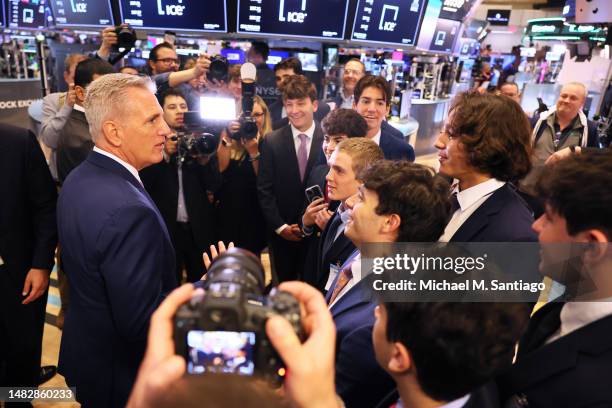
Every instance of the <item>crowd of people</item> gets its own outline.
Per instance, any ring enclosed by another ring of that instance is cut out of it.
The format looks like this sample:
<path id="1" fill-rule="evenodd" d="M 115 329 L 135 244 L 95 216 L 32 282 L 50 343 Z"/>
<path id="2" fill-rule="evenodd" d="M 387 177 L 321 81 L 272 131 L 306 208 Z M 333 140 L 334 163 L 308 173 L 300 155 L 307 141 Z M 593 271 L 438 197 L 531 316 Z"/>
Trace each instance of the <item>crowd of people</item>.
<path id="1" fill-rule="evenodd" d="M 360 407 L 521 407 L 611 406 L 612 393 L 605 375 L 612 366 L 611 254 L 607 246 L 612 237 L 612 154 L 599 148 L 594 127 L 582 112 L 587 90 L 581 83 L 565 84 L 555 107 L 531 121 L 518 103 L 520 96 L 516 83 L 502 83 L 496 93 L 467 92 L 456 97 L 435 146 L 439 150 L 440 172 L 414 162 L 415 153 L 402 134 L 387 122 L 392 90 L 384 78 L 368 74 L 360 60 L 351 58 L 344 67 L 343 86 L 334 100 L 320 100 L 315 86 L 303 73 L 298 58 L 287 58 L 270 70 L 265 64 L 269 52 L 265 43 L 255 42 L 248 54 L 262 79 L 275 77 L 278 95 L 265 90 L 255 97 L 251 114 L 257 129 L 255 137 L 241 137 L 239 117 L 218 133 L 218 146 L 211 154 L 179 155 L 187 112 L 199 110 L 199 97 L 211 94 L 233 98 L 239 112 L 242 105 L 240 67 L 230 65 L 226 81 L 207 80 L 211 59 L 203 54 L 181 70 L 174 46 L 162 42 L 151 51 L 147 76 L 128 66 L 117 70 L 106 61 L 117 34 L 106 28 L 101 48 L 92 56 L 70 55 L 64 63 L 68 92 L 46 95 L 40 141 L 53 151 L 48 164 L 33 133 L 1 125 L 0 160 L 3 164 L 0 248 L 0 325 L 8 335 L 1 337 L 0 384 L 36 387 L 40 381 L 40 358 L 47 289 L 56 251 L 63 312 L 59 371 L 84 407 L 217 406 L 227 389 L 235 406 Z M 515 303 L 392 302 L 362 297 L 368 271 L 362 270 L 361 255 L 367 243 L 444 242 L 528 242 L 590 244 L 581 256 L 592 289 L 586 293 L 559 276 L 547 273 L 546 255 L 540 263 L 541 274 L 566 287 L 565 295 L 530 315 L 532 305 Z M 202 292 L 191 284 L 205 278 L 209 262 L 230 243 L 259 256 L 268 248 L 274 285 L 293 294 L 303 307 L 306 336 L 301 340 L 287 321 L 278 316 L 267 319 L 266 333 L 285 365 L 284 400 L 259 384 L 232 378 L 185 378 L 185 357 L 174 355 L 173 316 L 180 305 Z M 304 190 L 317 185 L 321 195 L 307 198 Z"/>

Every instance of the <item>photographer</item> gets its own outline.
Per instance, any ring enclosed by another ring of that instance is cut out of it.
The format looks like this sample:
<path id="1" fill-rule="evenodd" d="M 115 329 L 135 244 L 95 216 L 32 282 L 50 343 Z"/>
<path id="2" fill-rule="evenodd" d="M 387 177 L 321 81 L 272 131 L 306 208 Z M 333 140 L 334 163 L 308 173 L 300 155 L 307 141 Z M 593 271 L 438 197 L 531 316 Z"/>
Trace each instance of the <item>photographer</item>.
<path id="1" fill-rule="evenodd" d="M 159 209 L 167 227 L 176 253 L 176 273 L 178 282 L 182 282 L 183 266 L 187 273 L 187 281 L 192 282 L 199 280 L 205 272 L 202 262 L 201 254 L 214 242 L 215 220 L 213 205 L 208 198 L 208 191 L 214 192 L 219 186 L 221 182 L 217 161 L 214 156 L 182 161 L 178 153 L 180 141 L 176 134 L 182 132 L 184 125 L 184 113 L 188 110 L 186 101 L 181 92 L 175 89 L 171 89 L 161 96 L 164 118 L 176 135 L 167 139 L 164 148 L 164 160 L 143 170 L 141 174 L 144 186 Z"/>
<path id="2" fill-rule="evenodd" d="M 217 200 L 218 239 L 226 242 L 233 241 L 237 246 L 247 249 L 256 254 L 260 253 L 266 245 L 265 234 L 265 224 L 257 194 L 257 176 L 259 168 L 259 145 L 265 135 L 271 131 L 271 122 L 269 110 L 264 101 L 259 96 L 255 96 L 251 115 L 257 126 L 257 134 L 255 138 L 246 139 L 240 136 L 240 123 L 236 121 L 230 125 L 230 131 L 234 136 L 225 134 L 217 152 L 223 179 L 223 183 L 216 196 Z"/>

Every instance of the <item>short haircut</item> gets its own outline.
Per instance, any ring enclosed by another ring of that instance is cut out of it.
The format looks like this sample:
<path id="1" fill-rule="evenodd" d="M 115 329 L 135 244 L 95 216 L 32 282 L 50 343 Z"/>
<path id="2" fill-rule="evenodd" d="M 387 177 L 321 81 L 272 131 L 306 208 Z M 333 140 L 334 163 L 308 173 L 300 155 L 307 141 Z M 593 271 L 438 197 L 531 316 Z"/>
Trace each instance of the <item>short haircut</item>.
<path id="1" fill-rule="evenodd" d="M 516 89 L 517 94 L 520 94 L 520 90 L 519 85 L 515 82 L 511 81 L 507 81 L 500 84 L 499 89 L 501 90 L 502 87 L 507 86 L 514 86 Z"/>
<path id="2" fill-rule="evenodd" d="M 366 72 L 366 67 L 365 65 L 360 59 L 356 58 L 351 58 L 345 63 L 345 67 L 349 62 L 355 62 L 360 64 L 364 73 Z"/>
<path id="3" fill-rule="evenodd" d="M 532 152 L 531 137 L 531 129 L 529 121 L 519 104 L 504 96 L 499 96 L 488 93 L 483 94 L 473 91 L 457 95 L 452 105 L 445 131 L 452 137 L 458 137 L 465 150 L 468 164 L 479 171 L 501 181 L 516 181 L 524 177 L 531 170 L 531 156 Z"/>
<path id="4" fill-rule="evenodd" d="M 372 87 L 380 90 L 382 93 L 387 106 L 389 106 L 391 101 L 392 96 L 391 91 L 391 87 L 383 77 L 367 74 L 358 81 L 355 87 L 354 92 L 354 100 L 356 104 L 366 88 Z"/>
<path id="5" fill-rule="evenodd" d="M 183 92 L 176 88 L 168 88 L 167 90 L 163 92 L 160 98 L 160 102 L 162 107 L 164 106 L 166 98 L 171 96 L 178 97 L 179 97 L 186 101 L 185 94 L 184 96 Z"/>
<path id="6" fill-rule="evenodd" d="M 402 161 L 395 161 L 383 160 L 374 163 L 361 172 L 358 178 L 363 181 L 365 188 L 376 193 L 379 202 L 375 212 L 379 215 L 397 214 L 402 219 L 396 242 L 436 242 L 442 234 L 448 221 L 450 209 L 449 192 L 449 184 L 431 168 L 418 164 Z"/>
<path id="7" fill-rule="evenodd" d="M 119 74 L 120 73 L 124 73 L 122 72 L 127 69 L 132 69 L 138 71 L 136 72 L 140 72 L 140 69 L 134 66 L 130 65 L 125 65 L 118 69 Z"/>
<path id="8" fill-rule="evenodd" d="M 98 58 L 89 58 L 78 63 L 75 70 L 74 82 L 75 86 L 79 86 L 85 89 L 93 80 L 94 75 L 107 75 L 115 72 L 113 66 L 108 62 Z"/>
<path id="9" fill-rule="evenodd" d="M 588 91 L 586 85 L 580 82 L 575 81 L 573 82 L 569 82 L 565 84 L 563 84 L 562 88 L 568 86 L 573 86 L 581 88 L 581 89 L 583 92 L 583 99 L 586 99 L 587 94 L 588 96 Z"/>
<path id="10" fill-rule="evenodd" d="M 606 149 L 601 151 L 585 152 L 563 160 L 552 166 L 546 166 L 536 185 L 536 192 L 551 209 L 566 220 L 567 230 L 570 235 L 574 235 L 589 229 L 598 229 L 605 233 L 612 242 L 612 151 Z"/>
<path id="11" fill-rule="evenodd" d="M 251 49 L 255 51 L 258 54 L 262 56 L 264 60 L 267 60 L 269 53 L 270 52 L 269 47 L 265 42 L 257 41 L 253 41 L 251 44 Z"/>
<path id="12" fill-rule="evenodd" d="M 297 99 L 310 98 L 313 102 L 317 100 L 317 92 L 315 87 L 309 79 L 302 75 L 292 75 L 284 80 L 281 87 L 283 101 L 291 99 Z"/>
<path id="13" fill-rule="evenodd" d="M 128 92 L 131 88 L 139 88 L 147 90 L 155 95 L 156 87 L 153 81 L 148 77 L 135 76 L 129 74 L 115 73 L 113 74 L 105 75 L 90 84 L 87 90 L 84 104 L 86 116 L 89 126 L 89 130 L 93 141 L 95 142 L 102 132 L 102 124 L 112 115 L 118 118 L 127 108 L 132 102 L 130 99 Z"/>
<path id="14" fill-rule="evenodd" d="M 74 64 L 87 59 L 88 58 L 87 56 L 82 54 L 81 54 L 74 53 L 67 55 L 64 60 L 64 69 L 65 73 L 70 71 L 70 67 Z"/>
<path id="15" fill-rule="evenodd" d="M 240 73 L 241 68 L 241 64 L 234 64 L 229 66 L 228 71 L 228 82 L 231 82 L 235 80 L 240 80 L 241 78 L 241 71 Z"/>
<path id="16" fill-rule="evenodd" d="M 149 56 L 149 60 L 153 61 L 157 61 L 158 59 L 158 51 L 163 48 L 166 48 L 175 51 L 175 49 L 171 44 L 166 42 L 162 42 L 151 49 Z"/>
<path id="17" fill-rule="evenodd" d="M 326 135 L 334 136 L 337 135 L 345 135 L 350 138 L 359 137 L 365 137 L 368 129 L 366 120 L 362 116 L 352 109 L 339 108 L 328 114 L 322 121 L 321 125 Z"/>
<path id="18" fill-rule="evenodd" d="M 298 58 L 294 57 L 291 57 L 283 59 L 274 66 L 274 73 L 281 69 L 285 70 L 292 69 L 295 75 L 303 75 L 303 71 L 301 62 Z"/>
<path id="19" fill-rule="evenodd" d="M 380 147 L 373 140 L 363 137 L 357 137 L 344 140 L 337 145 L 336 151 L 345 153 L 351 157 L 353 171 L 357 176 L 368 166 L 376 162 L 384 159 L 384 155 Z"/>
<path id="20" fill-rule="evenodd" d="M 409 350 L 417 380 L 423 392 L 433 399 L 441 401 L 451 401 L 466 395 L 493 378 L 497 373 L 511 365 L 515 346 L 526 325 L 529 314 L 528 305 L 519 303 L 397 302 L 384 302 L 387 315 L 387 324 L 386 335 L 388 341 L 401 343 Z"/>

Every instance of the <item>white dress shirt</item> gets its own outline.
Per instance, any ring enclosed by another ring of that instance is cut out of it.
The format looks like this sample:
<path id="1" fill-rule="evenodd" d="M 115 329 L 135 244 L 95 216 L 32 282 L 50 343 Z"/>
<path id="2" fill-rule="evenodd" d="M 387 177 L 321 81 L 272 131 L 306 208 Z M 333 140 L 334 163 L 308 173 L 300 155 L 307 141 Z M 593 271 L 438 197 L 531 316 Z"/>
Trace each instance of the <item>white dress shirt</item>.
<path id="1" fill-rule="evenodd" d="M 299 149 L 301 142 L 299 135 L 304 133 L 307 137 L 306 143 L 307 143 L 306 150 L 307 148 L 307 159 L 309 156 L 311 147 L 316 127 L 314 120 L 313 120 L 312 124 L 307 130 L 303 132 L 294 127 L 292 124 L 290 126 L 294 143 L 296 155 L 296 161 L 297 159 L 297 153 Z M 287 224 L 283 224 L 283 225 L 276 229 L 275 232 L 280 235 L 283 230 L 289 226 Z"/>
<path id="2" fill-rule="evenodd" d="M 439 407 L 440 408 L 461 408 L 467 403 L 469 399 L 471 394 L 467 394 L 467 395 L 452 401 L 444 405 Z M 400 398 L 395 408 L 406 408 Z"/>
<path id="3" fill-rule="evenodd" d="M 560 316 L 561 324 L 559 329 L 551 337 L 547 339 L 546 344 L 550 343 L 568 334 L 602 318 L 612 315 L 612 298 L 606 301 L 580 302 L 568 302 L 562 306 Z"/>
<path id="4" fill-rule="evenodd" d="M 441 242 L 449 242 L 453 236 L 467 219 L 499 188 L 503 187 L 506 183 L 493 178 L 462 191 L 458 191 L 458 186 L 452 191 L 453 195 L 457 191 L 457 197 L 460 207 L 453 214 L 442 235 L 439 240 Z"/>
<path id="5" fill-rule="evenodd" d="M 120 164 L 128 170 L 136 179 L 142 186 L 143 184 L 135 167 L 124 161 L 115 155 L 111 153 L 101 149 L 96 146 L 94 146 L 93 151 L 110 158 Z"/>
<path id="6" fill-rule="evenodd" d="M 335 301 L 328 306 L 329 310 L 353 287 L 362 279 L 361 266 L 361 255 L 359 250 L 356 255 L 352 257 L 353 261 L 352 260 L 351 267 L 352 277 L 344 287 L 338 294 L 334 300 Z M 331 287 L 330 290 L 334 290 Z"/>
<path id="7" fill-rule="evenodd" d="M 371 140 L 375 142 L 378 146 L 380 146 L 380 142 L 381 134 L 382 132 L 380 128 L 379 130 Z"/>

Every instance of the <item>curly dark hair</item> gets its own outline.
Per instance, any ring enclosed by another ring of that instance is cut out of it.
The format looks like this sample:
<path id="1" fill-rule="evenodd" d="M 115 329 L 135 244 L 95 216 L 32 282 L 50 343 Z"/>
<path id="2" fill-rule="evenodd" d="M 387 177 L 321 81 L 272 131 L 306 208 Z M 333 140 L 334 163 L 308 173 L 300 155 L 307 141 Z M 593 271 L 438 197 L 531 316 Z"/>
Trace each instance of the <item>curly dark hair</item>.
<path id="1" fill-rule="evenodd" d="M 294 57 L 291 57 L 283 59 L 274 66 L 274 73 L 281 69 L 285 70 L 292 69 L 295 75 L 303 75 L 303 71 L 301 62 L 298 58 Z"/>
<path id="2" fill-rule="evenodd" d="M 467 92 L 459 95 L 453 102 L 446 127 L 446 132 L 452 137 L 458 137 L 465 149 L 469 164 L 479 171 L 499 180 L 514 182 L 520 180 L 530 171 L 532 150 L 531 137 L 531 127 L 528 119 L 520 106 L 513 100 L 503 95 L 483 94 L 476 92 Z"/>
<path id="3" fill-rule="evenodd" d="M 375 212 L 379 215 L 397 214 L 401 220 L 396 242 L 436 242 L 442 234 L 448 221 L 450 209 L 449 192 L 449 184 L 442 176 L 436 175 L 433 169 L 429 167 L 405 161 L 397 161 L 381 160 L 374 163 L 358 174 L 358 179 L 363 180 L 365 188 L 376 193 L 378 197 L 378 205 Z"/>
<path id="4" fill-rule="evenodd" d="M 612 240 L 612 150 L 606 149 L 586 152 L 563 160 L 552 166 L 546 166 L 535 187 L 537 195 L 555 212 L 566 220 L 567 230 L 570 235 L 575 235 L 589 229 L 597 229 L 605 233 L 608 239 Z"/>
<path id="5" fill-rule="evenodd" d="M 526 327 L 529 315 L 528 305 L 519 303 L 474 303 L 426 302 L 385 302 L 384 307 L 387 313 L 386 337 L 388 341 L 402 343 L 409 351 L 415 367 L 417 380 L 422 390 L 431 398 L 441 401 L 452 401 L 465 395 L 487 382 L 502 370 L 512 364 L 515 345 Z"/>
<path id="6" fill-rule="evenodd" d="M 302 75 L 292 75 L 284 80 L 281 87 L 283 101 L 290 99 L 297 99 L 310 98 L 313 102 L 317 100 L 317 92 L 315 87 L 309 79 Z"/>
<path id="7" fill-rule="evenodd" d="M 339 108 L 333 111 L 324 118 L 321 125 L 326 135 L 345 135 L 350 138 L 357 137 L 365 137 L 368 129 L 367 127 L 367 123 L 362 116 L 352 109 Z"/>

